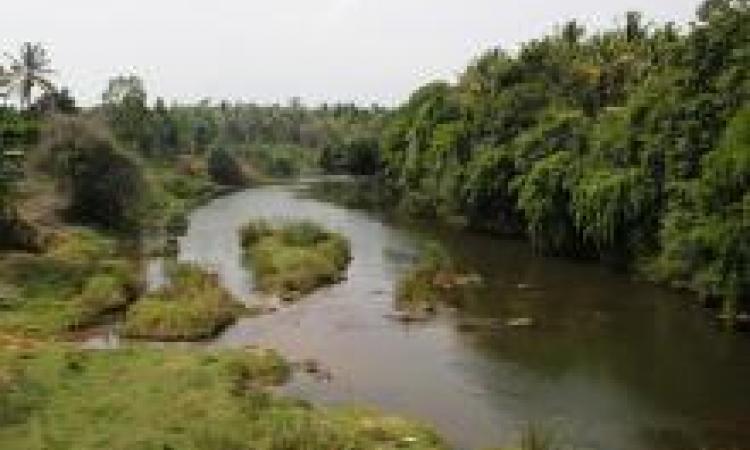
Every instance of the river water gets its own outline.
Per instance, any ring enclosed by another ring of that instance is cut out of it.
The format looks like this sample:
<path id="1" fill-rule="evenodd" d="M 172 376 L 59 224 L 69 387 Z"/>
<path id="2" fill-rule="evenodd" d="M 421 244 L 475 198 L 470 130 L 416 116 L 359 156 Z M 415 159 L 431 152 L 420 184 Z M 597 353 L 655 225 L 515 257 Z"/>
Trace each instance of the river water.
<path id="1" fill-rule="evenodd" d="M 248 220 L 264 217 L 270 220 L 311 219 L 346 235 L 351 241 L 353 258 L 346 280 L 269 315 L 243 319 L 220 336 L 213 345 L 228 346 L 260 345 L 275 348 L 293 360 L 316 359 L 331 377 L 298 374 L 284 391 L 318 404 L 368 406 L 435 425 L 456 449 L 481 448 L 514 444 L 523 425 L 532 422 L 575 448 L 619 450 L 717 448 L 750 448 L 750 338 L 719 332 L 701 311 L 680 295 L 638 282 L 597 266 L 534 256 L 526 244 L 469 234 L 397 226 L 372 213 L 349 209 L 298 195 L 299 185 L 257 187 L 218 199 L 192 213 L 188 232 L 181 241 L 179 258 L 217 270 L 225 286 L 248 303 L 254 301 L 252 276 L 242 262 L 237 231 Z M 445 314 L 431 322 L 407 325 L 393 320 L 393 291 L 397 278 L 414 263 L 422 240 L 438 238 L 461 264 L 481 274 L 485 282 L 477 298 L 464 310 Z M 515 318 L 533 318 L 534 327 L 467 326 L 478 323 L 504 323 Z"/>

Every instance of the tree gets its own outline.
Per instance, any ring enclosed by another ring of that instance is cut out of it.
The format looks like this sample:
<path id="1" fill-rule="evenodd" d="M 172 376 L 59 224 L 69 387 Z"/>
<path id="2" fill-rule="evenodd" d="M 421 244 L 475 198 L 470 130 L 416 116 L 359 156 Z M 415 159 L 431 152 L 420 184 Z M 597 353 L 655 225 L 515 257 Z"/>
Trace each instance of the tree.
<path id="1" fill-rule="evenodd" d="M 62 189 L 69 197 L 69 212 L 71 216 L 86 223 L 97 225 L 110 230 L 122 232 L 138 232 L 148 213 L 147 206 L 150 196 L 150 189 L 141 163 L 135 155 L 119 147 L 117 142 L 109 136 L 107 129 L 94 122 L 89 122 L 79 117 L 58 116 L 49 121 L 41 139 L 46 160 L 44 166 L 49 167 L 61 181 Z"/>
<path id="2" fill-rule="evenodd" d="M 738 303 L 750 311 L 750 73 L 750 0 L 704 0 L 696 22 L 682 32 L 670 24 L 655 29 L 636 12 L 629 12 L 622 27 L 588 35 L 572 20 L 557 33 L 528 42 L 514 56 L 494 49 L 475 60 L 455 84 L 434 83 L 417 90 L 406 104 L 392 111 L 385 120 L 379 146 L 382 180 L 404 210 L 447 217 L 462 216 L 473 226 L 503 232 L 521 231 L 542 251 L 638 266 L 655 279 L 713 296 Z M 341 141 L 323 154 L 323 162 L 333 167 L 340 159 Z"/>
<path id="3" fill-rule="evenodd" d="M 241 164 L 234 155 L 224 148 L 217 148 L 210 152 L 208 159 L 208 171 L 212 179 L 217 183 L 226 186 L 239 187 L 246 186 L 249 180 Z"/>
<path id="4" fill-rule="evenodd" d="M 31 110 L 43 115 L 55 112 L 66 114 L 71 114 L 77 112 L 78 108 L 74 99 L 67 88 L 63 88 L 60 90 L 54 90 L 46 92 L 31 105 Z"/>
<path id="5" fill-rule="evenodd" d="M 562 35 L 564 40 L 571 45 L 577 44 L 581 38 L 585 33 L 585 28 L 578 24 L 577 20 L 571 20 L 566 23 L 563 28 Z"/>
<path id="6" fill-rule="evenodd" d="M 2 100 L 4 106 L 6 106 L 9 95 L 10 77 L 10 73 L 2 66 L 0 66 L 0 100 Z"/>
<path id="7" fill-rule="evenodd" d="M 47 77 L 55 72 L 49 67 L 51 62 L 48 56 L 47 51 L 41 43 L 35 43 L 25 42 L 21 47 L 19 56 L 15 57 L 7 52 L 5 55 L 11 62 L 9 80 L 10 86 L 15 88 L 19 93 L 20 105 L 22 109 L 26 109 L 31 106 L 31 101 L 34 88 L 39 88 L 47 92 L 54 91 L 54 85 Z"/>
<path id="8" fill-rule="evenodd" d="M 144 153 L 150 146 L 149 111 L 147 107 L 147 95 L 142 79 L 135 75 L 121 76 L 110 79 L 107 88 L 102 96 L 104 112 L 109 123 L 116 137 L 122 142 Z"/>

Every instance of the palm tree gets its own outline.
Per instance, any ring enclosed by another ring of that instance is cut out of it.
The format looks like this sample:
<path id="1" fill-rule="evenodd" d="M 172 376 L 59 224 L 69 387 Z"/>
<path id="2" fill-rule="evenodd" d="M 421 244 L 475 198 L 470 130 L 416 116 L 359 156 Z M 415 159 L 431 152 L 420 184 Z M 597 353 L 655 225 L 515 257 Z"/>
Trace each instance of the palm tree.
<path id="1" fill-rule="evenodd" d="M 3 106 L 7 106 L 7 100 L 9 96 L 10 77 L 10 73 L 6 71 L 4 67 L 0 65 L 0 99 L 2 102 Z"/>
<path id="2" fill-rule="evenodd" d="M 6 57 L 10 59 L 11 63 L 9 77 L 9 85 L 18 89 L 21 109 L 29 108 L 31 102 L 32 92 L 35 87 L 38 87 L 45 91 L 54 91 L 54 85 L 45 77 L 55 72 L 49 68 L 50 61 L 47 55 L 47 51 L 41 43 L 34 43 L 26 42 L 21 47 L 19 57 L 14 57 L 6 52 Z"/>

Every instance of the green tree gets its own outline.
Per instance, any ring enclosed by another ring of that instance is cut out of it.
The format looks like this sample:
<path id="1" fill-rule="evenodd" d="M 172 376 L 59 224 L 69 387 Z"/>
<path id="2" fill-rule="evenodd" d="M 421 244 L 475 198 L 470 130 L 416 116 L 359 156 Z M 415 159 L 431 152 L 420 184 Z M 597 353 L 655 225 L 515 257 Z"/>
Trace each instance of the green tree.
<path id="1" fill-rule="evenodd" d="M 69 215 L 81 221 L 119 232 L 138 233 L 148 212 L 146 208 L 150 197 L 150 191 L 140 160 L 130 152 L 120 147 L 107 131 L 96 124 L 77 117 L 57 117 L 47 125 L 42 140 L 47 160 L 47 164 L 61 181 L 61 186 L 70 198 Z"/>
<path id="2" fill-rule="evenodd" d="M 227 186 L 239 187 L 247 185 L 249 181 L 248 177 L 236 156 L 230 153 L 227 149 L 221 148 L 217 148 L 210 152 L 208 160 L 208 171 L 210 176 L 216 183 Z"/>
<path id="3" fill-rule="evenodd" d="M 104 113 L 117 139 L 136 150 L 145 154 L 149 153 L 151 141 L 150 114 L 147 105 L 147 95 L 142 79 L 134 75 L 118 76 L 109 80 L 108 85 L 102 96 Z"/>

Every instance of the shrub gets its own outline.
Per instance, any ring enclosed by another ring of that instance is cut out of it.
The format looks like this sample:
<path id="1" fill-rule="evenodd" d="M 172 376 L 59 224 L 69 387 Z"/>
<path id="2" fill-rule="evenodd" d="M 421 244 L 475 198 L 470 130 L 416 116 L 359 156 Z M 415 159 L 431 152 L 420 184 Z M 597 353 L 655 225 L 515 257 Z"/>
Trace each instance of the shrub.
<path id="1" fill-rule="evenodd" d="M 69 327 L 75 329 L 96 323 L 104 314 L 123 309 L 133 298 L 133 293 L 123 279 L 113 274 L 103 274 L 92 275 L 86 282 L 80 294 L 72 299 L 71 306 Z"/>
<path id="2" fill-rule="evenodd" d="M 70 196 L 70 209 L 71 216 L 83 221 L 99 225 L 111 230 L 128 231 L 137 230 L 144 216 L 146 202 L 149 192 L 141 163 L 134 155 L 121 149 L 104 130 L 93 123 L 74 118 L 57 118 L 44 130 L 42 148 L 46 151 L 42 164 L 57 173 L 63 180 L 63 186 Z"/>
<path id="3" fill-rule="evenodd" d="M 246 186 L 249 182 L 248 176 L 238 159 L 226 149 L 215 149 L 209 154 L 208 161 L 208 171 L 210 176 L 216 183 L 227 186 L 238 187 Z"/>
<path id="4" fill-rule="evenodd" d="M 428 243 L 423 250 L 419 262 L 399 280 L 396 290 L 396 308 L 412 313 L 433 313 L 441 304 L 459 307 L 467 300 L 471 287 L 481 281 L 477 275 L 467 275 L 462 273 L 443 247 L 436 243 Z"/>

